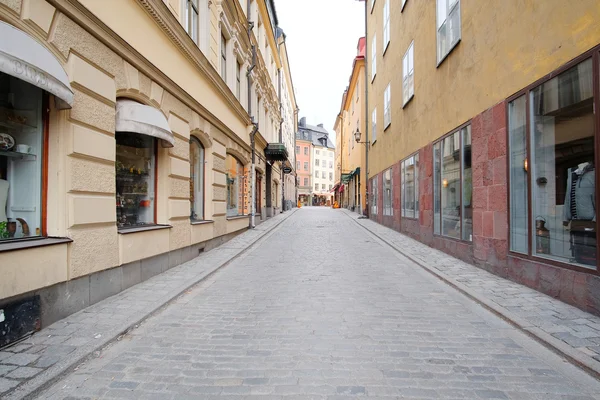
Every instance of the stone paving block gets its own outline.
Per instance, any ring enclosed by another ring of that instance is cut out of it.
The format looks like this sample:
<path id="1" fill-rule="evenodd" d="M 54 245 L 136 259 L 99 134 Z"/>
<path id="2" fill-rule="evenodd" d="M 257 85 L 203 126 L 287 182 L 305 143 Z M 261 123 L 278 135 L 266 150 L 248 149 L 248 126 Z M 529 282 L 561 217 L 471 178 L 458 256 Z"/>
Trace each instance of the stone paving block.
<path id="1" fill-rule="evenodd" d="M 0 376 L 4 376 L 14 369 L 19 368 L 15 365 L 1 365 L 0 363 Z"/>
<path id="2" fill-rule="evenodd" d="M 17 386 L 20 382 L 16 380 L 8 379 L 0 377 L 0 394 L 1 394 Z"/>
<path id="3" fill-rule="evenodd" d="M 26 366 L 36 361 L 41 356 L 32 354 L 18 353 L 19 354 L 14 354 L 10 357 L 7 358 L 2 361 L 3 364 L 9 364 L 21 366 Z"/>
<path id="4" fill-rule="evenodd" d="M 6 376 L 7 378 L 18 379 L 30 378 L 36 375 L 43 370 L 40 368 L 24 367 L 20 367 L 7 374 Z"/>

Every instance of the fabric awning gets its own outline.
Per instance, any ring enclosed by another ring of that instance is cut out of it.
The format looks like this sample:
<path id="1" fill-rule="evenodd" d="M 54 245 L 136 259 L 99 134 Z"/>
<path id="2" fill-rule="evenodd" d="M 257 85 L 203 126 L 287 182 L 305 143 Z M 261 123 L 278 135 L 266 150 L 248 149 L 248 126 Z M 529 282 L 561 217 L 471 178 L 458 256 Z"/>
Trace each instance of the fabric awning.
<path id="1" fill-rule="evenodd" d="M 52 53 L 28 34 L 4 22 L 0 22 L 0 67 L 0 71 L 27 82 L 52 94 L 56 97 L 56 106 L 60 109 L 72 108 L 74 97 L 68 76 L 60 63 Z"/>
<path id="2" fill-rule="evenodd" d="M 118 132 L 132 132 L 151 136 L 162 140 L 162 147 L 174 147 L 175 143 L 174 137 L 169 127 L 167 120 L 160 110 L 153 107 L 144 105 L 135 101 L 127 99 L 117 100 L 116 115 L 116 123 L 115 130 Z"/>
<path id="3" fill-rule="evenodd" d="M 342 174 L 342 175 L 341 179 L 342 183 L 348 183 L 350 180 L 352 176 L 352 173 L 345 173 L 347 174 Z"/>

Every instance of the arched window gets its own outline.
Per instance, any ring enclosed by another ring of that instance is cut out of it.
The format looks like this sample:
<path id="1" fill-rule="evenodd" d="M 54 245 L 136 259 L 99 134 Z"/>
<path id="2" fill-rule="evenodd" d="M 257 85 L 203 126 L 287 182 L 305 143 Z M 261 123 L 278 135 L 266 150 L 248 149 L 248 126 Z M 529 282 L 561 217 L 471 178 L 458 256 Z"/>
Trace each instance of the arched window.
<path id="1" fill-rule="evenodd" d="M 190 140 L 190 194 L 191 210 L 190 217 L 192 221 L 199 221 L 204 220 L 204 177 L 205 171 L 204 167 L 205 161 L 205 152 L 204 148 L 198 139 L 193 136 Z"/>
<path id="2" fill-rule="evenodd" d="M 245 173 L 243 164 L 233 156 L 227 153 L 226 166 L 227 198 L 227 216 L 239 216 L 244 215 L 245 177 Z"/>

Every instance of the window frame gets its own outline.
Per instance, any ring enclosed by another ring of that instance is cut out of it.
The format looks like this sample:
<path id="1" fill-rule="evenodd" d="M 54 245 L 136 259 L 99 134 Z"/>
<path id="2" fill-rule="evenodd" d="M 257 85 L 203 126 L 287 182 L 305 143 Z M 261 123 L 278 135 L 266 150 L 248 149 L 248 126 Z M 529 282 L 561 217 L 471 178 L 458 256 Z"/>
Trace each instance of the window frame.
<path id="1" fill-rule="evenodd" d="M 438 192 L 440 204 L 440 210 L 439 223 L 440 229 L 439 233 L 435 233 L 435 227 L 433 231 L 434 236 L 450 240 L 457 241 L 469 244 L 473 244 L 473 240 L 463 240 L 464 218 L 464 208 L 463 201 L 464 197 L 463 188 L 463 159 L 464 155 L 463 148 L 463 139 L 462 130 L 471 124 L 471 137 L 472 135 L 472 120 L 468 120 L 468 121 L 455 128 L 432 143 L 432 164 L 434 167 L 435 157 L 435 147 L 438 143 L 440 146 L 440 159 L 438 160 L 440 164 L 440 184 L 438 188 Z M 458 132 L 459 148 L 460 178 L 460 203 L 459 207 L 461 211 L 460 220 L 460 229 L 459 238 L 444 235 L 443 222 L 443 218 L 444 214 L 442 208 L 442 197 L 441 193 L 442 181 L 441 176 L 443 172 L 443 166 L 442 162 L 443 152 L 443 141 Z M 435 193 L 433 193 L 433 220 L 435 220 Z M 436 189 L 435 184 L 433 184 L 433 191 Z M 433 183 L 435 183 L 435 176 L 433 176 Z M 433 168 L 433 174 L 435 174 L 435 168 Z M 473 181 L 473 174 L 471 178 Z"/>
<path id="2" fill-rule="evenodd" d="M 241 75 L 242 65 L 239 60 L 236 59 L 236 95 L 237 99 L 241 102 Z"/>
<path id="3" fill-rule="evenodd" d="M 414 39 L 409 46 L 403 57 L 402 68 L 402 72 L 403 82 L 402 87 L 403 109 L 414 97 Z M 405 71 L 405 64 L 404 60 L 408 57 L 407 68 L 408 66 L 408 71 Z M 408 97 L 405 97 L 405 89 L 410 91 Z M 407 86 L 412 83 L 411 87 Z M 410 79 L 412 75 L 412 82 Z"/>
<path id="4" fill-rule="evenodd" d="M 384 127 L 383 131 L 385 132 L 389 127 L 391 124 L 392 119 L 391 112 L 392 112 L 391 107 L 391 80 L 386 87 L 384 91 Z M 386 117 L 387 115 L 387 119 L 386 121 Z"/>
<path id="5" fill-rule="evenodd" d="M 401 7 L 401 11 L 402 13 L 408 0 L 402 0 Z"/>
<path id="6" fill-rule="evenodd" d="M 240 198 L 240 192 L 244 193 L 246 189 L 246 184 L 245 180 L 247 172 L 246 167 L 240 159 L 231 153 L 227 153 L 225 157 L 232 157 L 237 163 L 236 165 L 238 168 L 238 173 L 236 177 L 237 181 L 237 189 L 238 191 L 237 196 L 238 198 L 236 204 L 237 209 L 238 213 L 234 215 L 228 211 L 233 209 L 228 208 L 228 204 L 226 200 L 226 218 L 234 218 L 248 216 L 248 214 L 244 213 L 245 207 L 243 203 L 241 205 L 239 204 Z M 228 192 L 229 185 L 226 183 L 226 197 L 230 199 L 230 195 Z M 241 167 L 242 174 L 239 174 L 239 169 L 240 165 Z M 227 158 L 226 159 L 226 168 L 228 168 L 227 163 Z M 240 208 L 242 212 L 239 213 Z M 226 174 L 226 180 L 227 178 L 227 172 Z"/>
<path id="7" fill-rule="evenodd" d="M 227 83 L 227 47 L 228 41 L 223 31 L 221 31 L 221 43 L 220 48 L 221 52 L 220 56 L 221 66 L 220 64 L 221 69 L 220 73 L 222 78 L 225 83 Z"/>
<path id="8" fill-rule="evenodd" d="M 400 192 L 400 213 L 402 219 L 418 220 L 420 217 L 420 191 L 418 186 L 419 184 L 420 170 L 419 172 L 421 162 L 420 152 L 416 151 L 402 160 L 400 163 L 400 179 L 401 183 Z M 414 208 L 412 217 L 406 215 L 405 198 L 406 200 L 405 191 L 406 187 L 405 176 L 406 166 L 403 164 L 412 158 L 413 160 L 413 165 L 415 166 L 414 183 L 415 188 L 413 192 L 414 196 L 413 200 Z"/>
<path id="9" fill-rule="evenodd" d="M 200 46 L 200 0 L 185 0 L 183 4 L 184 10 L 184 27 L 187 33 L 196 45 Z M 196 17 L 196 28 L 194 32 L 193 25 L 193 18 L 189 18 L 194 13 Z"/>
<path id="10" fill-rule="evenodd" d="M 444 22 L 447 21 L 450 15 L 451 11 L 458 7 L 458 37 L 456 41 L 450 46 L 445 54 L 440 57 L 439 50 L 439 33 L 441 26 L 441 24 L 438 28 L 439 23 L 438 14 L 439 1 L 453 1 L 451 0 L 436 0 L 436 57 L 437 63 L 436 67 L 439 67 L 458 45 L 462 39 L 462 29 L 461 6 L 461 0 L 457 0 L 452 8 L 448 7 L 445 18 Z"/>
<path id="11" fill-rule="evenodd" d="M 370 196 L 371 204 L 371 212 L 373 215 L 377 215 L 378 213 L 377 203 L 378 199 L 378 175 L 377 175 L 372 179 L 371 180 L 371 192 L 369 198 Z"/>
<path id="12" fill-rule="evenodd" d="M 392 216 L 392 218 L 394 214 L 393 201 L 393 187 L 394 189 L 393 180 L 393 168 L 391 167 L 382 171 L 382 185 L 383 207 L 383 216 Z M 389 171 L 390 182 L 389 193 L 389 199 L 386 200 L 387 196 L 386 191 L 386 175 Z M 388 203 L 386 207 L 386 202 Z"/>
<path id="13" fill-rule="evenodd" d="M 507 210 L 510 210 L 510 166 L 509 127 L 508 104 L 522 96 L 525 96 L 526 122 L 526 150 L 527 160 L 532 160 L 530 125 L 531 121 L 530 108 L 531 100 L 530 95 L 534 89 L 547 82 L 588 59 L 592 58 L 592 76 L 594 116 L 594 138 L 595 152 L 594 159 L 595 165 L 600 165 L 600 111 L 600 63 L 600 44 L 581 54 L 507 98 L 505 102 L 506 111 L 505 116 L 507 148 Z M 600 268 L 592 269 L 548 258 L 538 256 L 532 253 L 534 244 L 533 238 L 532 203 L 532 190 L 531 173 L 527 173 L 527 197 L 528 201 L 527 208 L 528 239 L 527 254 L 511 250 L 510 245 L 511 224 L 509 215 L 507 216 L 508 254 L 513 257 L 525 259 L 535 262 L 540 262 L 562 268 L 592 275 L 600 275 Z M 600 219 L 596 217 L 596 261 L 600 260 L 600 238 L 597 233 L 600 228 Z M 596 173 L 595 190 L 596 199 L 600 198 L 600 175 Z"/>
<path id="14" fill-rule="evenodd" d="M 374 144 L 377 140 L 377 107 L 375 107 L 372 112 L 371 115 L 371 144 Z"/>
<path id="15" fill-rule="evenodd" d="M 382 17 L 383 23 L 382 25 L 383 29 L 383 46 L 382 55 L 385 56 L 391 40 L 391 29 L 390 27 L 391 23 L 390 0 L 385 0 L 383 8 L 383 19 Z"/>
<path id="16" fill-rule="evenodd" d="M 373 83 L 375 79 L 377 72 L 377 37 L 375 33 L 374 35 L 371 44 L 371 83 Z"/>
<path id="17" fill-rule="evenodd" d="M 191 207 L 190 218 L 191 222 L 197 222 L 206 220 L 205 215 L 206 203 L 205 188 L 206 170 L 205 166 L 206 162 L 206 150 L 204 146 L 198 138 L 194 136 L 190 136 L 190 147 L 193 144 L 197 145 L 201 150 L 202 154 L 201 163 L 201 178 L 202 186 L 201 195 L 202 199 L 201 203 L 202 207 L 202 211 L 199 219 L 197 218 L 193 218 L 193 214 L 198 214 L 194 208 L 194 203 L 195 202 L 191 201 Z M 194 188 L 196 188 L 196 184 L 192 182 L 189 183 L 192 183 Z M 194 167 L 191 162 L 190 164 L 191 168 L 195 168 Z M 195 189 L 194 194 L 198 193 Z M 190 181 L 192 180 L 192 176 L 190 176 Z M 190 158 L 191 160 L 191 153 Z"/>

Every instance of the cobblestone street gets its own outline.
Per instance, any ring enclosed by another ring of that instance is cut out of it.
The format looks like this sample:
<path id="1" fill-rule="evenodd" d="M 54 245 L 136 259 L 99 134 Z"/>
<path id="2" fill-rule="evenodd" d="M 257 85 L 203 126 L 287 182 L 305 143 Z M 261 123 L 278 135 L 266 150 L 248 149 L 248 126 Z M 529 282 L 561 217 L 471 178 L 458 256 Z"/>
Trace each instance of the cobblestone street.
<path id="1" fill-rule="evenodd" d="M 574 366 L 397 252 L 359 225 L 343 211 L 326 208 L 301 208 L 277 227 L 268 241 L 259 241 L 250 250 L 181 296 L 93 359 L 83 364 L 38 396 L 44 399 L 192 399 L 230 398 L 281 399 L 342 399 L 360 396 L 374 398 L 579 400 L 600 399 L 600 382 Z"/>

